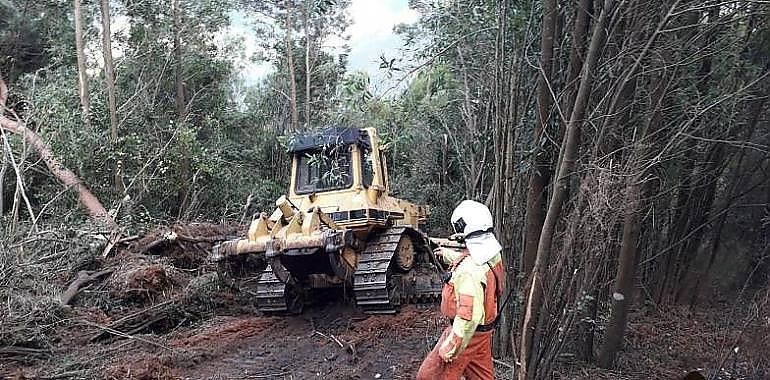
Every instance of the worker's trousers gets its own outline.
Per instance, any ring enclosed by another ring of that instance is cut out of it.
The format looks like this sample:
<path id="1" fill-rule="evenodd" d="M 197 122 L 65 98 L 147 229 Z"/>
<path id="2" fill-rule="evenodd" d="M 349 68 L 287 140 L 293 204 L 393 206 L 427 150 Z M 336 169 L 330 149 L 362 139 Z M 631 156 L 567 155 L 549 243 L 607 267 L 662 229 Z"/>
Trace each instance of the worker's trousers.
<path id="1" fill-rule="evenodd" d="M 494 379 L 494 372 L 492 356 L 492 339 L 493 331 L 475 333 L 465 350 L 461 352 L 459 356 L 447 364 L 439 355 L 439 344 L 445 340 L 452 332 L 451 325 L 443 333 L 437 344 L 428 354 L 419 368 L 416 378 L 420 380 L 459 380 L 464 376 L 466 380 L 489 380 Z"/>

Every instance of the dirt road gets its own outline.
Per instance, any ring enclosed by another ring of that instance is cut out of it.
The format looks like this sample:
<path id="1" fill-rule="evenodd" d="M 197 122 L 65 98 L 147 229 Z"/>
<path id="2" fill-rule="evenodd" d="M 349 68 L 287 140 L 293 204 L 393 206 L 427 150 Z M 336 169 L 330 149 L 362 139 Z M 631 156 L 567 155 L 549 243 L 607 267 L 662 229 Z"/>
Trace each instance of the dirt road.
<path id="1" fill-rule="evenodd" d="M 437 337 L 443 322 L 433 310 L 406 307 L 397 315 L 364 315 L 349 306 L 330 305 L 308 310 L 304 315 L 287 317 L 249 316 L 216 317 L 192 330 L 170 334 L 164 342 L 168 349 L 155 347 L 148 352 L 130 357 L 117 356 L 106 368 L 105 375 L 110 378 L 123 379 L 179 378 L 186 379 L 256 379 L 260 378 L 279 379 L 401 379 L 412 378 L 430 344 Z"/>

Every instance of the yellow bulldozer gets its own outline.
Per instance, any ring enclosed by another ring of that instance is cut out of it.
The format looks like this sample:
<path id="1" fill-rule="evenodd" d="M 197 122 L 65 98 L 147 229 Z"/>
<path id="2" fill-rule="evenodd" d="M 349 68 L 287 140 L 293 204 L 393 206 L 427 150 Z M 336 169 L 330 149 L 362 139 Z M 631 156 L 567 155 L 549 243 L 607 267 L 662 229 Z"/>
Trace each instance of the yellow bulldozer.
<path id="1" fill-rule="evenodd" d="M 289 193 L 276 201 L 276 209 L 270 214 L 261 213 L 251 222 L 247 237 L 222 243 L 214 248 L 210 259 L 217 262 L 223 278 L 253 299 L 260 311 L 299 313 L 314 289 L 336 287 L 350 290 L 358 306 L 368 313 L 394 313 L 402 303 L 431 301 L 440 297 L 443 271 L 432 250 L 440 239 L 432 240 L 423 232 L 429 208 L 390 196 L 386 159 L 375 128 L 333 128 L 292 137 L 288 144 L 292 161 Z"/>

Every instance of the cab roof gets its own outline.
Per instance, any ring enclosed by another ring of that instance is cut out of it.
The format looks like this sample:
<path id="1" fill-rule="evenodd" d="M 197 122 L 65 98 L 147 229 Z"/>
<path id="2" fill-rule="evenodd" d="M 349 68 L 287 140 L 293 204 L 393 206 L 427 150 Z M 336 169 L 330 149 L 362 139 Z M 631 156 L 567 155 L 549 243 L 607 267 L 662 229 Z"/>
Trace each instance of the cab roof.
<path id="1" fill-rule="evenodd" d="M 334 127 L 324 129 L 295 135 L 290 138 L 288 144 L 288 150 L 290 153 L 321 149 L 322 148 L 343 145 L 355 144 L 361 147 L 370 148 L 370 140 L 366 131 L 361 129 L 354 128 Z"/>

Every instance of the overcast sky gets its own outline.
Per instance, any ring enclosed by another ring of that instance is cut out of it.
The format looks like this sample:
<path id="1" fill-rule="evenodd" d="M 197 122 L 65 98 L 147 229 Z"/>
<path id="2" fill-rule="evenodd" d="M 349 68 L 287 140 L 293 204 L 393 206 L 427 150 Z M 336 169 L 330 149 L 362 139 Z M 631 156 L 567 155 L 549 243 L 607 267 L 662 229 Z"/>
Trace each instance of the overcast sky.
<path id="1" fill-rule="evenodd" d="M 389 58 L 397 57 L 399 47 L 403 46 L 403 41 L 393 33 L 393 27 L 401 23 L 412 23 L 418 20 L 418 13 L 408 8 L 407 0 L 353 0 L 349 12 L 352 24 L 348 28 L 346 33 L 350 36 L 348 43 L 350 50 L 348 71 L 360 70 L 367 72 L 372 79 L 372 83 L 375 88 L 383 88 L 386 84 L 387 80 L 379 69 L 380 56 L 384 55 Z M 244 58 L 239 61 L 244 79 L 252 83 L 258 80 L 272 69 L 271 65 L 267 63 L 252 63 L 247 59 L 258 50 L 256 38 L 253 33 L 250 20 L 246 19 L 245 14 L 232 14 L 232 24 L 229 30 L 229 35 L 243 38 L 245 47 Z M 335 46 L 342 41 L 326 41 L 325 46 Z"/>

